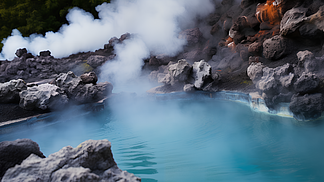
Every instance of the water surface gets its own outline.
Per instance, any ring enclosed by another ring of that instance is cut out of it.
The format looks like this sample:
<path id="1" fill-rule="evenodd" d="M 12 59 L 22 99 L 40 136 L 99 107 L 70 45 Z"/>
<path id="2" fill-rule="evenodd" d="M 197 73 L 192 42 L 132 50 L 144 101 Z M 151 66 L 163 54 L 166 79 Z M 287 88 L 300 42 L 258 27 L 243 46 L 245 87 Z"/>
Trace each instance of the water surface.
<path id="1" fill-rule="evenodd" d="M 68 145 L 75 147 L 80 143 L 89 139 L 107 139 L 112 142 L 112 149 L 116 162 L 121 169 L 126 170 L 142 178 L 142 181 L 255 181 L 324 181 L 324 126 L 321 121 L 314 124 L 305 124 L 297 122 L 293 119 L 255 112 L 248 106 L 241 103 L 204 97 L 196 97 L 188 99 L 156 99 L 152 97 L 129 97 L 125 96 L 110 100 L 105 110 L 94 112 L 85 111 L 79 108 L 75 108 L 65 112 L 56 113 L 49 117 L 41 119 L 34 124 L 21 126 L 14 132 L 9 130 L 3 131 L 0 136 L 0 141 L 9 140 L 14 140 L 18 138 L 30 138 L 39 144 L 42 152 L 47 156 Z"/>

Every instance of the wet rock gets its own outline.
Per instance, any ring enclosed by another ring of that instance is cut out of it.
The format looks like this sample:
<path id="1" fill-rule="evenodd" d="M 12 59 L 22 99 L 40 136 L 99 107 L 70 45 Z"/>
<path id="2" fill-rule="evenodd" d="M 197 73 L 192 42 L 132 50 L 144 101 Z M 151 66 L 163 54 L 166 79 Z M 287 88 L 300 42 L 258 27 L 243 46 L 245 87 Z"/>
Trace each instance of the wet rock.
<path id="1" fill-rule="evenodd" d="M 21 57 L 25 54 L 27 54 L 27 49 L 25 48 L 21 48 L 23 49 L 17 49 L 15 55 L 16 53 L 16 56 L 20 58 Z"/>
<path id="2" fill-rule="evenodd" d="M 199 62 L 195 62 L 192 67 L 192 74 L 195 81 L 194 82 L 195 89 L 196 88 L 201 90 L 205 83 L 213 81 L 212 80 L 212 75 L 211 77 L 212 69 L 211 67 L 206 61 L 202 60 Z"/>
<path id="3" fill-rule="evenodd" d="M 101 140 L 97 141 L 89 140 L 82 143 L 77 147 L 73 148 L 69 146 L 63 148 L 59 151 L 45 158 L 41 158 L 33 154 L 23 161 L 21 164 L 7 170 L 2 181 L 79 181 L 131 181 L 129 182 L 137 181 L 141 181 L 141 179 L 128 172 L 120 170 L 113 158 L 111 150 L 111 143 L 107 140 Z"/>
<path id="4" fill-rule="evenodd" d="M 63 108 L 61 107 L 68 103 L 68 99 L 66 94 L 58 87 L 54 85 L 50 84 L 42 84 L 38 86 L 29 87 L 25 90 L 19 93 L 20 99 L 20 101 L 19 106 L 24 109 L 29 110 L 40 109 L 44 110 L 49 109 L 54 109 Z"/>
<path id="5" fill-rule="evenodd" d="M 289 39 L 283 37 L 279 35 L 276 35 L 271 38 L 264 41 L 263 46 L 263 54 L 265 58 L 273 60 L 276 60 L 290 53 L 292 50 L 289 40 Z"/>
<path id="6" fill-rule="evenodd" d="M 323 110 L 323 107 L 322 94 L 318 93 L 317 94 L 295 95 L 292 98 L 289 107 L 290 111 L 293 112 L 294 116 L 295 119 L 303 121 L 312 120 L 316 119 L 320 117 Z"/>
<path id="7" fill-rule="evenodd" d="M 41 151 L 37 143 L 29 139 L 18 139 L 14 141 L 6 141 L 0 142 L 0 180 L 8 169 L 15 166 L 16 165 L 20 165 L 22 161 L 32 154 L 39 156 L 41 158 L 45 158 L 45 157 Z"/>
<path id="8" fill-rule="evenodd" d="M 302 93 L 306 93 L 314 91 L 317 87 L 318 88 L 320 80 L 316 77 L 316 75 L 311 73 L 307 73 L 303 72 L 303 73 L 297 80 L 294 84 L 294 88 L 296 92 Z"/>
<path id="9" fill-rule="evenodd" d="M 19 97 L 19 92 L 20 92 L 27 89 L 26 83 L 23 80 L 19 79 L 17 80 L 12 80 L 8 82 L 2 83 L 0 83 L 0 103 L 18 103 L 20 98 Z"/>
<path id="10" fill-rule="evenodd" d="M 93 72 L 88 72 L 90 73 L 85 73 L 80 76 L 80 77 L 82 81 L 82 82 L 86 84 L 91 83 L 95 85 L 96 84 L 98 80 L 97 75 Z"/>

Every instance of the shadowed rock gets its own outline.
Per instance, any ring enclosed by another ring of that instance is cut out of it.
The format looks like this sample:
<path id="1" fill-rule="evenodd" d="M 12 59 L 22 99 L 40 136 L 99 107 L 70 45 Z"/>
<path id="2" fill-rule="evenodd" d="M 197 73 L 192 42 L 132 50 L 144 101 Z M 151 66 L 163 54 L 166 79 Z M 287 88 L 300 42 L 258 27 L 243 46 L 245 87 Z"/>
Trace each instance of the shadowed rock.
<path id="1" fill-rule="evenodd" d="M 14 141 L 6 141 L 0 142 L 0 180 L 8 169 L 18 164 L 19 165 L 24 160 L 31 154 L 33 154 L 39 157 L 40 158 L 45 158 L 45 157 L 41 151 L 37 143 L 29 139 L 18 139 Z"/>
<path id="2" fill-rule="evenodd" d="M 291 102 L 289 108 L 293 113 L 294 114 L 294 118 L 298 120 L 304 121 L 316 119 L 320 117 L 323 110 L 323 107 L 322 94 L 318 93 L 316 94 L 307 94 L 302 96 L 300 95 L 294 95 L 291 100 Z"/>
<path id="3" fill-rule="evenodd" d="M 18 103 L 20 98 L 19 96 L 19 92 L 20 92 L 27 89 L 26 83 L 23 80 L 19 79 L 17 80 L 12 80 L 8 82 L 4 83 L 0 83 L 0 103 Z"/>

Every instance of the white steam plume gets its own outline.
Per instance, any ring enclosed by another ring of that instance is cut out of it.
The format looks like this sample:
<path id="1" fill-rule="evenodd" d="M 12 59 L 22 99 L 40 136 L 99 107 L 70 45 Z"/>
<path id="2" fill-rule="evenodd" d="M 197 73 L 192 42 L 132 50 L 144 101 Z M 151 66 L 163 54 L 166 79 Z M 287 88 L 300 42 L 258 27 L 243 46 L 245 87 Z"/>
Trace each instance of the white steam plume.
<path id="1" fill-rule="evenodd" d="M 99 19 L 94 19 L 91 14 L 77 8 L 73 8 L 67 15 L 68 25 L 63 25 L 58 32 L 47 32 L 44 36 L 35 34 L 28 37 L 22 37 L 18 30 L 13 30 L 12 35 L 3 41 L 4 45 L 0 59 L 13 59 L 15 51 L 19 48 L 25 47 L 30 52 L 35 55 L 44 50 L 50 50 L 53 56 L 60 58 L 74 53 L 92 51 L 102 48 L 105 43 L 112 37 L 118 37 L 127 32 L 137 36 L 124 44 L 129 44 L 116 48 L 117 60 L 121 64 L 113 63 L 104 67 L 110 70 L 106 73 L 117 74 L 117 69 L 125 73 L 120 75 L 138 74 L 136 72 L 142 65 L 143 59 L 148 57 L 150 53 L 155 54 L 164 54 L 173 55 L 179 52 L 186 42 L 177 37 L 182 28 L 189 27 L 193 22 L 194 17 L 200 16 L 201 17 L 205 16 L 212 12 L 214 7 L 211 0 L 115 0 L 110 3 L 104 3 L 96 7 L 99 14 Z M 125 79 L 129 78 L 126 75 Z"/>

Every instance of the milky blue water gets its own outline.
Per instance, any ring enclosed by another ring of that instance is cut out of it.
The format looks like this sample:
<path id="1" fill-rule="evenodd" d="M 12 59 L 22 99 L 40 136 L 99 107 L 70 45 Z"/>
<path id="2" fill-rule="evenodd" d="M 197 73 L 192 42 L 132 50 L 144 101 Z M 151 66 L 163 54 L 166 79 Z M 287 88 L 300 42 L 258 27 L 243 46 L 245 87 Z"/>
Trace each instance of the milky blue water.
<path id="1" fill-rule="evenodd" d="M 80 108 L 76 108 L 63 112 L 55 113 L 48 117 L 42 118 L 33 123 L 10 129 L 2 130 L 0 137 L 0 141 L 9 140 L 14 140 L 18 138 L 29 138 L 37 142 L 46 156 L 57 151 L 63 147 L 69 145 L 75 147 L 80 143 L 89 139 L 107 139 L 112 142 L 112 149 L 114 157 L 119 167 L 141 177 L 143 182 L 162 181 L 226 181 L 256 181 L 260 182 L 283 181 L 324 181 L 324 125 L 321 121 L 311 124 L 305 124 L 298 122 L 291 118 L 285 118 L 267 114 L 255 112 L 248 106 L 241 103 L 203 97 L 196 97 L 188 99 L 161 99 L 123 96 L 115 99 L 111 99 L 105 109 L 95 112 L 86 111 Z"/>

